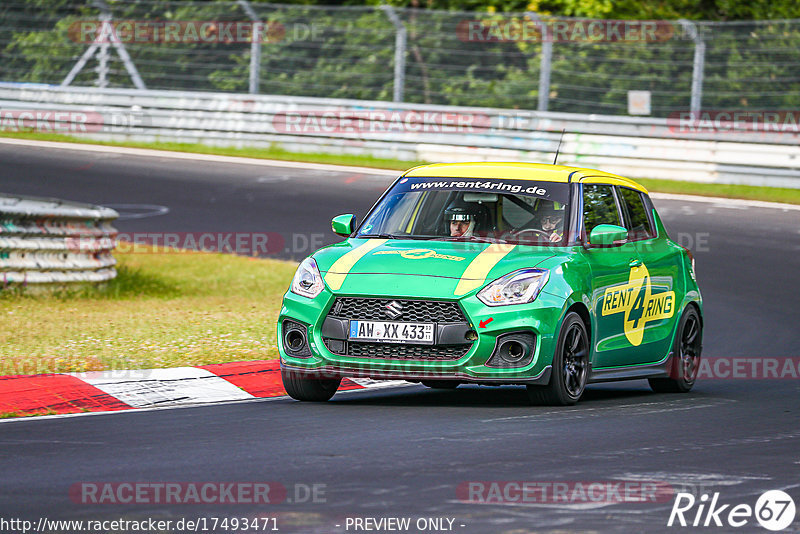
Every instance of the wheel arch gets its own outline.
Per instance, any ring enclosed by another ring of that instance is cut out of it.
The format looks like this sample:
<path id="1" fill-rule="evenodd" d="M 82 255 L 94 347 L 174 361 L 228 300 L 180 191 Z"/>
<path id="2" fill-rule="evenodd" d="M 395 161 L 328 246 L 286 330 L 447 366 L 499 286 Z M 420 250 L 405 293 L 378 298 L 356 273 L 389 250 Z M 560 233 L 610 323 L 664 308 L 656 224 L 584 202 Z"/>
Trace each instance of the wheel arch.
<path id="1" fill-rule="evenodd" d="M 685 304 L 681 313 L 681 317 L 686 311 L 688 307 L 693 307 L 697 313 L 700 320 L 701 327 L 705 326 L 704 325 L 704 319 L 701 306 L 696 301 L 692 300 L 693 301 L 689 301 Z"/>
<path id="2" fill-rule="evenodd" d="M 567 315 L 571 312 L 576 312 L 581 318 L 587 330 L 587 334 L 591 345 L 594 326 L 591 318 L 591 314 L 588 307 L 582 298 L 577 294 L 575 294 L 566 299 L 561 317 L 559 321 L 559 327 L 559 332 Z"/>
<path id="3" fill-rule="evenodd" d="M 679 313 L 676 313 L 671 334 L 673 342 L 674 344 L 674 340 L 678 327 L 683 316 L 690 307 L 694 308 L 700 319 L 700 324 L 701 328 L 704 327 L 704 320 L 701 303 L 695 300 L 691 299 L 687 297 L 682 304 Z M 672 342 L 670 346 L 670 351 L 672 351 Z"/>

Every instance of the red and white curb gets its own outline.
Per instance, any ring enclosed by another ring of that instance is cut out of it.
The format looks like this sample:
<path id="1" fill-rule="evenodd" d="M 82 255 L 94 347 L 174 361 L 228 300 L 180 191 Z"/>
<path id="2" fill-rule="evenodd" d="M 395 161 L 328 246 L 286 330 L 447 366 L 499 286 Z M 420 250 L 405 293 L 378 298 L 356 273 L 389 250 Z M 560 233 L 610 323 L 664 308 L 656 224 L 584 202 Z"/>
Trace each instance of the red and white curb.
<path id="1" fill-rule="evenodd" d="M 117 411 L 134 409 L 183 406 L 210 403 L 237 401 L 286 396 L 281 380 L 278 360 L 259 360 L 200 366 L 163 369 L 129 370 L 59 374 L 0 376 L 0 414 L 30 415 Z M 343 379 L 339 391 L 411 385 L 404 381 L 377 381 L 359 378 Z"/>

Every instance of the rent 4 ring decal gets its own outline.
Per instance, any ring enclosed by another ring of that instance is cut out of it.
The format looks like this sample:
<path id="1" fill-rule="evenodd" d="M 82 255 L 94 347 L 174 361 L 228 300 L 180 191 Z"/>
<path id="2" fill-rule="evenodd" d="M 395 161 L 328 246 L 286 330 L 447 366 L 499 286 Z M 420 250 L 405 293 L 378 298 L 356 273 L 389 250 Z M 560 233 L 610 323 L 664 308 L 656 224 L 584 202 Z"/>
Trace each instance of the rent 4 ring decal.
<path id="1" fill-rule="evenodd" d="M 624 313 L 624 331 L 627 339 L 632 345 L 637 346 L 641 344 L 646 323 L 672 317 L 675 310 L 675 291 L 669 291 L 653 293 L 650 274 L 645 264 L 631 268 L 629 279 L 627 283 L 607 288 L 602 299 L 602 316 Z"/>
<path id="2" fill-rule="evenodd" d="M 397 251 L 395 250 L 388 250 L 378 251 L 373 254 L 377 255 L 392 254 L 397 254 L 406 259 L 429 259 L 427 258 L 441 259 L 453 261 L 461 261 L 467 258 L 453 255 L 440 254 L 432 250 L 424 249 L 412 249 L 410 250 Z"/>

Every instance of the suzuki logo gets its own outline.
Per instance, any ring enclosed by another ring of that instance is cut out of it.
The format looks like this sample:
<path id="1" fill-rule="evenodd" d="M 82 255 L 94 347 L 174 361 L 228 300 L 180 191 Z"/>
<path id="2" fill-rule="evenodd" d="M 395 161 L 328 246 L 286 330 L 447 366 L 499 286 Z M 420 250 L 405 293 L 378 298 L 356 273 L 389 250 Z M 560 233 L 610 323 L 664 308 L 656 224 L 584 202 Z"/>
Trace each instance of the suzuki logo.
<path id="1" fill-rule="evenodd" d="M 403 311 L 403 306 L 397 301 L 391 301 L 384 307 L 383 314 L 392 319 L 396 319 L 402 315 Z"/>

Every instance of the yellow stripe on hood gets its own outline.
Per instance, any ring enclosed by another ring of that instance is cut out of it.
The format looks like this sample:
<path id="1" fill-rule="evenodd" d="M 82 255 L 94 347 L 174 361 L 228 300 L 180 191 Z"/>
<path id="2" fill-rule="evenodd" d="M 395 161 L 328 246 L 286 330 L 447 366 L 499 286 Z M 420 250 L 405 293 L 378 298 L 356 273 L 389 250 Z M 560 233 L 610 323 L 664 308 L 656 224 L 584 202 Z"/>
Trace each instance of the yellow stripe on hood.
<path id="1" fill-rule="evenodd" d="M 507 255 L 514 249 L 516 245 L 500 244 L 492 244 L 485 249 L 468 265 L 455 289 L 454 294 L 458 296 L 463 295 L 479 287 L 484 283 L 489 272 Z"/>
<path id="2" fill-rule="evenodd" d="M 382 245 L 388 241 L 387 239 L 368 239 L 365 243 L 348 252 L 339 258 L 330 268 L 324 278 L 326 282 L 331 290 L 339 290 L 342 286 L 346 277 L 355 264 L 365 255 L 374 249 Z"/>

